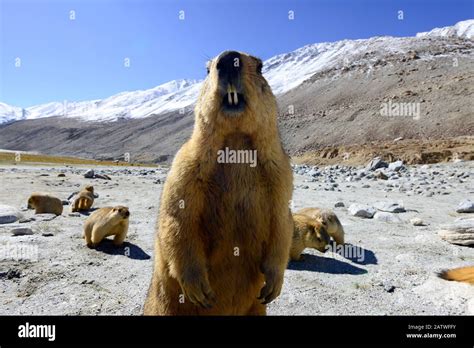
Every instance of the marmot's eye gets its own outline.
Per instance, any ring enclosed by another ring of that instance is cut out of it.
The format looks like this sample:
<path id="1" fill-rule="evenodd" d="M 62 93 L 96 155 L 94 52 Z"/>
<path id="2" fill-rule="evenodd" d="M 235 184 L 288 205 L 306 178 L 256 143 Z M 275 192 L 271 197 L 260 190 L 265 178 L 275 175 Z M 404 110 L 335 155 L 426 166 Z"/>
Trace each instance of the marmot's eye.
<path id="1" fill-rule="evenodd" d="M 206 67 L 207 73 L 208 75 L 210 72 L 210 71 L 209 67 Z"/>
<path id="2" fill-rule="evenodd" d="M 261 74 L 262 73 L 262 69 L 263 65 L 262 62 L 259 62 L 257 65 L 257 73 Z"/>

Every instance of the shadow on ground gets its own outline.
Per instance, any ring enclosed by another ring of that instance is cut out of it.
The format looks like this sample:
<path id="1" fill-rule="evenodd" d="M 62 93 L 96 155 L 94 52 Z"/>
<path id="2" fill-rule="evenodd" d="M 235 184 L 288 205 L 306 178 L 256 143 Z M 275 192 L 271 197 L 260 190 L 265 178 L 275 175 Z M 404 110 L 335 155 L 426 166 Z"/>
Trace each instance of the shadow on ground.
<path id="1" fill-rule="evenodd" d="M 138 246 L 132 243 L 128 242 L 124 242 L 121 247 L 114 246 L 112 240 L 108 239 L 104 239 L 96 248 L 96 250 L 103 252 L 110 255 L 122 255 L 132 259 L 143 260 L 147 260 L 151 258 L 145 251 Z"/>
<path id="2" fill-rule="evenodd" d="M 358 275 L 367 273 L 368 272 L 364 269 L 336 259 L 331 257 L 318 256 L 309 254 L 303 254 L 304 260 L 302 261 L 291 261 L 288 265 L 288 269 L 300 271 L 309 271 L 333 274 L 349 274 Z"/>
<path id="3" fill-rule="evenodd" d="M 378 262 L 377 258 L 374 252 L 368 249 L 363 248 L 359 246 L 347 243 L 342 246 L 344 248 L 342 252 L 338 252 L 338 249 L 335 249 L 339 255 L 352 262 L 357 264 L 364 265 L 374 264 L 375 266 Z"/>

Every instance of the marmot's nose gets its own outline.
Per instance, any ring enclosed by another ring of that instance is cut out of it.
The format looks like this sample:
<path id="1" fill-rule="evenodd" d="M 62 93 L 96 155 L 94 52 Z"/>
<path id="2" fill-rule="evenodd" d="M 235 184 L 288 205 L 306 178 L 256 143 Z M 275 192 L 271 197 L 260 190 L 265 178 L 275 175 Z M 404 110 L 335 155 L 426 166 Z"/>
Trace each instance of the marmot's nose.
<path id="1" fill-rule="evenodd" d="M 241 56 L 239 52 L 233 51 L 225 51 L 219 55 L 217 62 L 216 67 L 219 73 L 219 77 L 220 79 L 230 83 L 234 82 L 238 77 L 241 70 Z"/>

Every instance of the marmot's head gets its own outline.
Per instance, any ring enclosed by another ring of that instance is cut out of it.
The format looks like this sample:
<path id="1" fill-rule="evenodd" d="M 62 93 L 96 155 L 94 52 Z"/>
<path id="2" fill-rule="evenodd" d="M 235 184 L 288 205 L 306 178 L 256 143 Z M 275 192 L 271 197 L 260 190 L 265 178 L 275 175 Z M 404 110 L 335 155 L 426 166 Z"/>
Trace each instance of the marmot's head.
<path id="1" fill-rule="evenodd" d="M 84 190 L 91 192 L 92 194 L 94 193 L 94 189 L 92 185 L 86 185 L 84 188 Z"/>
<path id="2" fill-rule="evenodd" d="M 34 209 L 36 205 L 37 199 L 37 197 L 32 195 L 32 196 L 29 197 L 27 204 L 27 208 L 30 209 Z"/>
<path id="3" fill-rule="evenodd" d="M 203 84 L 195 110 L 197 123 L 202 129 L 211 132 L 219 131 L 224 133 L 231 132 L 238 132 L 253 133 L 264 128 L 276 129 L 276 121 L 277 107 L 275 98 L 270 87 L 262 74 L 262 63 L 260 59 L 244 53 L 235 51 L 225 51 L 207 63 L 208 75 Z"/>
<path id="4" fill-rule="evenodd" d="M 321 220 L 317 219 L 312 219 L 307 225 L 307 229 L 303 235 L 305 245 L 310 248 L 314 248 L 323 253 L 327 251 L 327 246 L 330 242 L 330 237 L 327 231 L 326 226 Z"/>
<path id="5" fill-rule="evenodd" d="M 130 214 L 128 207 L 124 206 L 116 206 L 112 208 L 112 213 L 114 216 L 124 220 L 129 218 Z"/>

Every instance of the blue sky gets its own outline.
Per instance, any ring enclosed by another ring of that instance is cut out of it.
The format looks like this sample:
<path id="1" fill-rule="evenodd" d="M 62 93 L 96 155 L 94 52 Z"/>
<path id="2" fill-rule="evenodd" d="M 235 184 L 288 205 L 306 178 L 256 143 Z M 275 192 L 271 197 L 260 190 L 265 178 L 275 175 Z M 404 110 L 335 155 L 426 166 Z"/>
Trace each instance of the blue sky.
<path id="1" fill-rule="evenodd" d="M 122 91 L 151 88 L 167 81 L 180 78 L 205 78 L 205 61 L 226 49 L 242 50 L 266 59 L 276 54 L 287 52 L 311 43 L 372 37 L 377 35 L 410 36 L 418 32 L 453 24 L 462 20 L 474 18 L 474 0 L 466 0 L 241 0 L 79 0 L 0 0 L 0 102 L 25 107 L 51 101 L 74 101 L 104 98 Z M 404 20 L 397 20 L 397 10 L 404 10 Z M 287 19 L 289 10 L 294 11 L 294 20 Z M 126 58 L 130 58 L 130 67 L 123 66 Z M 184 20 L 179 19 L 180 10 L 184 11 Z M 75 20 L 70 20 L 71 11 L 75 11 Z M 21 66 L 16 68 L 17 58 L 21 58 Z"/>

